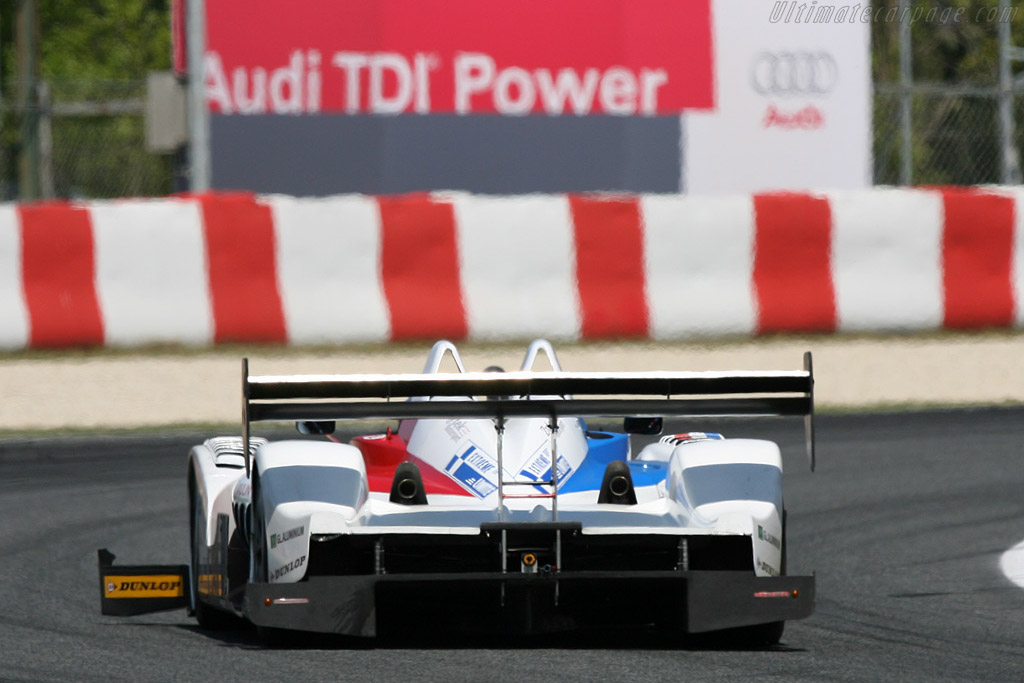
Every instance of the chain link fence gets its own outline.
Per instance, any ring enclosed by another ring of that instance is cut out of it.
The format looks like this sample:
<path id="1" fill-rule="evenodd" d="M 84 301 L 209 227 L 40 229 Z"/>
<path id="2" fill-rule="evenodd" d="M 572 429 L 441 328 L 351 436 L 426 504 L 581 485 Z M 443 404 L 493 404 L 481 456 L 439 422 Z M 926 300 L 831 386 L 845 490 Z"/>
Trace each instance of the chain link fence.
<path id="1" fill-rule="evenodd" d="M 146 81 L 91 81 L 41 82 L 35 105 L 21 106 L 19 82 L 7 82 L 0 93 L 2 112 L 0 135 L 0 200 L 9 201 L 29 196 L 66 199 L 164 195 L 181 188 L 175 186 L 175 159 L 173 155 L 155 154 L 146 149 L 144 112 L 146 93 Z M 27 140 L 33 133 L 26 131 L 38 131 L 37 153 L 27 149 Z"/>
<path id="2" fill-rule="evenodd" d="M 1005 47 L 1012 56 L 1014 45 L 1024 44 L 1024 3 L 1016 0 L 873 0 L 872 5 L 887 19 L 874 21 L 871 28 L 871 51 L 874 88 L 873 117 L 874 181 L 876 185 L 990 184 L 1004 181 L 1000 79 Z M 1020 81 L 1021 63 L 1015 60 L 1009 62 L 1007 89 L 1010 99 L 1010 127 L 1018 154 L 1024 141 L 1024 82 Z M 891 20 L 905 7 L 919 20 Z M 903 127 L 903 96 L 909 100 L 909 125 Z"/>
<path id="3" fill-rule="evenodd" d="M 1001 182 L 1002 152 L 999 131 L 998 92 L 997 88 L 959 88 L 936 86 L 916 85 L 910 87 L 911 117 L 911 184 L 920 185 L 950 184 L 960 185 L 993 184 Z M 875 85 L 874 106 L 874 184 L 879 185 L 900 185 L 903 157 L 903 134 L 901 126 L 902 89 L 896 84 L 879 83 Z M 1013 108 L 1017 121 L 1024 121 L 1024 95 L 1015 95 Z M 1019 124 L 1016 143 L 1019 150 L 1023 141 Z"/>

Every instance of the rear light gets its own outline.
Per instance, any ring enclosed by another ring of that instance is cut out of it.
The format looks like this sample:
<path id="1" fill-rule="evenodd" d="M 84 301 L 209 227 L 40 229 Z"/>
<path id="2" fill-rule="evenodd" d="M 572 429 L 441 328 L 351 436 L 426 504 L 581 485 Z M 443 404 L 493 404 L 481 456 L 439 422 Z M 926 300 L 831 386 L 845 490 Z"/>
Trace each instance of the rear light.
<path id="1" fill-rule="evenodd" d="M 796 589 L 787 591 L 759 591 L 754 593 L 752 597 L 759 598 L 797 598 L 800 592 Z"/>
<path id="2" fill-rule="evenodd" d="M 278 605 L 308 604 L 309 600 L 306 598 L 271 598 L 267 597 L 264 601 L 265 606 Z"/>

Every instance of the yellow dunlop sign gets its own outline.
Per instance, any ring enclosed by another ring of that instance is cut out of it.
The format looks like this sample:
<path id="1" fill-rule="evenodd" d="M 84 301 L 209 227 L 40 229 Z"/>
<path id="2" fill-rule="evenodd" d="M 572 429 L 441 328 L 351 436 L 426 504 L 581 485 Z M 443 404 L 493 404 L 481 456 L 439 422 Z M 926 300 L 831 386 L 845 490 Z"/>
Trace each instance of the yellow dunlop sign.
<path id="1" fill-rule="evenodd" d="M 113 599 L 122 598 L 170 598 L 184 596 L 184 590 L 183 579 L 180 575 L 166 574 L 164 575 L 139 575 L 131 576 L 105 575 L 103 578 L 105 597 Z"/>

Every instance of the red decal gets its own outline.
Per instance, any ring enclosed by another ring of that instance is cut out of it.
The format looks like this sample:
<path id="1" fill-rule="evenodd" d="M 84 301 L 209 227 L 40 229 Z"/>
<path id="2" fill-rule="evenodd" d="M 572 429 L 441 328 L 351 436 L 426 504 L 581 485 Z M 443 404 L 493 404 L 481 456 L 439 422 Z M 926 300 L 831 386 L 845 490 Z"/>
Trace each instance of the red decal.
<path id="1" fill-rule="evenodd" d="M 1014 234 L 1014 200 L 1010 197 L 984 192 L 948 189 L 943 191 L 945 220 L 942 240 L 944 304 L 944 327 L 951 328 L 1009 327 L 1012 323 L 1014 307 L 1012 280 L 1012 253 Z"/>
<path id="2" fill-rule="evenodd" d="M 638 199 L 595 199 L 570 196 L 576 246 L 577 278 L 581 308 L 582 337 L 588 338 L 642 337 L 648 332 L 648 313 L 645 296 L 643 232 Z"/>
<path id="3" fill-rule="evenodd" d="M 438 494 L 468 496 L 473 496 L 447 476 L 407 453 L 405 441 L 389 430 L 388 434 L 357 437 L 351 442 L 359 448 L 363 456 L 367 472 L 369 491 L 381 493 L 390 493 L 396 467 L 404 461 L 414 461 L 420 472 L 426 494 L 431 495 Z"/>
<path id="4" fill-rule="evenodd" d="M 813 104 L 808 105 L 796 111 L 784 112 L 773 104 L 768 106 L 763 121 L 763 128 L 778 128 L 786 130 L 813 130 L 823 128 L 825 124 L 824 116 L 821 110 Z"/>
<path id="5" fill-rule="evenodd" d="M 836 314 L 834 290 L 831 274 L 831 214 L 828 200 L 795 193 L 760 194 L 754 197 L 756 229 L 753 280 L 759 307 L 758 333 L 833 331 L 836 325 Z"/>
<path id="6" fill-rule="evenodd" d="M 221 195 L 205 195 L 199 198 L 202 207 L 209 273 L 210 290 L 216 342 L 283 342 L 287 341 L 281 298 L 277 287 L 274 231 L 270 208 L 246 193 Z"/>
<path id="7" fill-rule="evenodd" d="M 95 265 L 92 227 L 88 210 L 65 204 L 19 206 L 22 230 L 22 261 L 24 290 L 30 319 L 30 345 L 35 348 L 80 345 L 101 345 L 104 341 L 103 323 L 95 287 Z"/>
<path id="8" fill-rule="evenodd" d="M 361 451 L 366 468 L 387 468 L 393 473 L 395 467 L 409 458 L 403 438 L 390 432 L 384 435 L 370 435 L 357 437 L 351 442 Z"/>
<path id="9" fill-rule="evenodd" d="M 388 302 L 392 340 L 409 339 L 464 338 L 468 332 L 461 291 L 454 213 L 452 205 L 445 201 L 436 201 L 425 195 L 410 195 L 399 197 L 380 197 L 379 202 L 382 226 L 381 267 L 384 292 Z"/>

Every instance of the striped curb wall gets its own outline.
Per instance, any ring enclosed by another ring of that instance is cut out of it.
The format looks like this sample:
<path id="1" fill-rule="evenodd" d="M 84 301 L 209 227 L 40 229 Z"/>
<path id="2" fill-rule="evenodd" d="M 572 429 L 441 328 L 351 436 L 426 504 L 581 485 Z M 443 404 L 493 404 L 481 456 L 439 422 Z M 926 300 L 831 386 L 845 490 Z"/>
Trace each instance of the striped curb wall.
<path id="1" fill-rule="evenodd" d="M 1024 219 L 1017 207 L 1024 189 L 943 187 L 810 193 L 772 193 L 732 197 L 556 195 L 496 196 L 449 194 L 307 198 L 229 193 L 164 198 L 0 206 L 0 349 L 167 343 L 202 345 L 230 342 L 325 344 L 437 338 L 497 340 L 543 336 L 562 340 L 631 338 L 670 339 L 793 332 L 875 331 L 1020 327 L 1024 312 Z"/>

